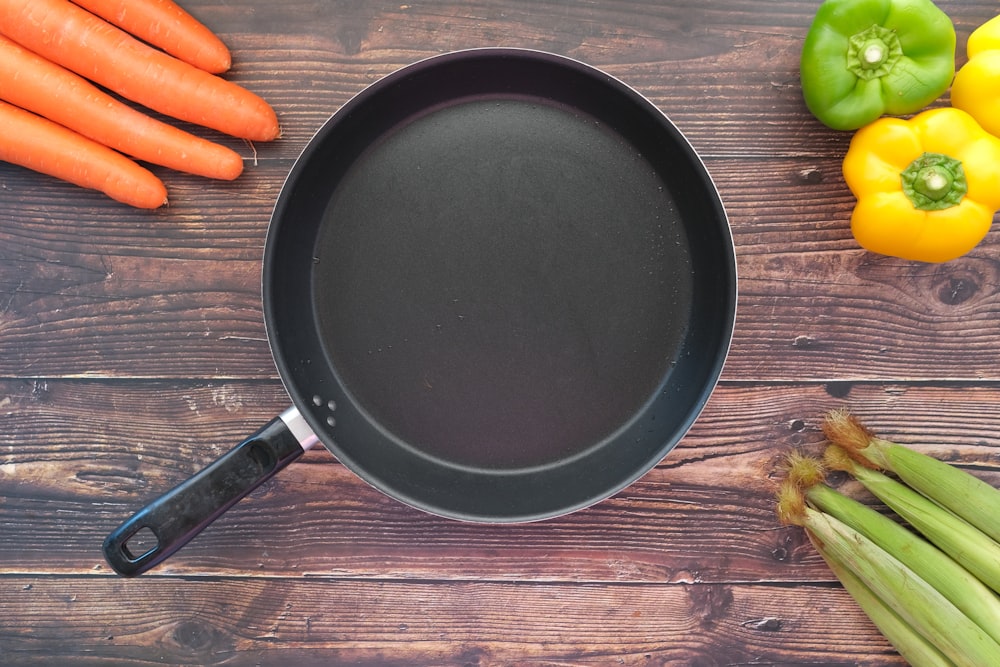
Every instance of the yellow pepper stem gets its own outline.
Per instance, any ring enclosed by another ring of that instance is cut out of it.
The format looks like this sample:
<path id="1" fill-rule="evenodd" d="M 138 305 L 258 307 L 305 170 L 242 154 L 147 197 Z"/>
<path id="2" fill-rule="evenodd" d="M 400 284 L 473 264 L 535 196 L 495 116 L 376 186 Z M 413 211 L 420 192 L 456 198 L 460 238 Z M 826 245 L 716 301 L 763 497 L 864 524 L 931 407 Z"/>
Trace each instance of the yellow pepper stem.
<path id="1" fill-rule="evenodd" d="M 926 211 L 946 209 L 958 205 L 967 192 L 968 188 L 964 170 L 961 162 L 949 156 L 937 153 L 925 153 L 910 164 L 901 174 L 903 191 L 915 208 Z"/>

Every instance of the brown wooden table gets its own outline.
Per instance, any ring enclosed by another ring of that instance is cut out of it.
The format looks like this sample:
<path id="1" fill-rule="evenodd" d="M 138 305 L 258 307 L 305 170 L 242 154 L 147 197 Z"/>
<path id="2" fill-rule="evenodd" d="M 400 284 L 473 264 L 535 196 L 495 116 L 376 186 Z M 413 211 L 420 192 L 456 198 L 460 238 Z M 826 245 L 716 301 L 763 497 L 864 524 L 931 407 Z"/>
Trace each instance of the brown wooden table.
<path id="1" fill-rule="evenodd" d="M 7 165 L 0 165 L 0 665 L 700 665 L 903 664 L 845 593 L 798 530 L 777 525 L 771 502 L 777 463 L 790 448 L 819 446 L 818 420 L 827 409 L 849 406 L 882 434 L 965 466 L 1000 485 L 1000 237 L 994 233 L 968 257 L 938 267 L 876 256 L 858 249 L 846 224 L 853 202 L 839 169 L 850 135 L 825 129 L 804 110 L 798 80 L 798 51 L 818 3 L 812 0 L 432 1 L 401 2 L 189 0 L 184 5 L 221 35 L 234 51 L 232 78 L 270 100 L 285 127 L 280 141 L 255 146 L 229 141 L 246 159 L 246 174 L 230 184 L 158 170 L 170 190 L 171 205 L 152 213 L 132 210 L 92 193 Z M 324 450 L 313 451 L 249 497 L 161 567 L 132 581 L 112 574 L 99 551 L 105 534 L 145 502 L 207 464 L 289 404 L 265 341 L 260 292 L 261 256 L 270 213 L 284 178 L 303 145 L 330 114 L 366 85 L 404 65 L 433 54 L 480 46 L 519 46 L 565 54 L 605 69 L 645 94 L 679 126 L 706 161 L 730 214 L 740 271 L 738 323 L 724 376 L 702 416 L 678 448 L 641 480 L 608 501 L 569 516 L 531 525 L 471 525 L 435 518 L 402 505 L 369 488 Z M 993 0 L 940 0 L 956 24 L 960 47 L 974 27 L 998 13 Z"/>

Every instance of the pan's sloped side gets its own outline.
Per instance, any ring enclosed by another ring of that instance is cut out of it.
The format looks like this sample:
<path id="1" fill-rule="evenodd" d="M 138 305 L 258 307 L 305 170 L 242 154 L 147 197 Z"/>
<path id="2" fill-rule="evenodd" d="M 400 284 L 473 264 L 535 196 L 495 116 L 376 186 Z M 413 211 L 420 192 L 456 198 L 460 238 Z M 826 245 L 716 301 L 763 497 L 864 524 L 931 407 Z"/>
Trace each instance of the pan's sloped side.
<path id="1" fill-rule="evenodd" d="M 721 372 L 735 320 L 736 270 L 731 235 L 720 199 L 702 162 L 678 130 L 646 99 L 617 80 L 578 62 L 538 52 L 490 48 L 439 56 L 403 69 L 361 92 L 322 128 L 297 161 L 276 206 L 266 248 L 264 276 L 265 316 L 275 360 L 293 400 L 317 435 L 346 466 L 389 495 L 427 511 L 470 521 L 526 521 L 563 514 L 611 496 L 649 470 L 680 440 L 704 406 Z"/>

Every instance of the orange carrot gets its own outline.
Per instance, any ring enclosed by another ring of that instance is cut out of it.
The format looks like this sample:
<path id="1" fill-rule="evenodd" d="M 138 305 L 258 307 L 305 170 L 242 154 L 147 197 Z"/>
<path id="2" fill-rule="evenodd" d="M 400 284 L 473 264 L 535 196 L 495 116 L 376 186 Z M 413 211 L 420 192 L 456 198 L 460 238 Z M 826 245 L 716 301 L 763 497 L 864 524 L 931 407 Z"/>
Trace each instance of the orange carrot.
<path id="1" fill-rule="evenodd" d="M 208 28 L 171 0 L 71 0 L 76 4 L 103 18 L 114 25 L 186 62 L 211 73 L 223 73 L 231 67 L 231 54 L 225 44 Z"/>
<path id="2" fill-rule="evenodd" d="M 45 117 L 98 142 L 138 159 L 186 172 L 217 179 L 233 180 L 243 171 L 243 160 L 237 152 L 152 118 L 118 100 L 77 75 L 39 56 L 0 36 L 0 99 Z"/>
<path id="3" fill-rule="evenodd" d="M 166 203 L 166 190 L 162 182 L 153 174 L 128 158 L 71 130 L 15 106 L 0 102 L 0 159 L 88 188 L 103 192 L 113 199 L 140 208 L 156 208 Z"/>
<path id="4" fill-rule="evenodd" d="M 145 44 L 118 28 L 67 0 L 0 0 L 0 33 L 30 50 L 133 101 L 172 117 L 205 126 L 245 139 L 264 141 L 275 139 L 280 133 L 278 121 L 271 107 L 261 98 L 234 83 L 199 69 Z"/>

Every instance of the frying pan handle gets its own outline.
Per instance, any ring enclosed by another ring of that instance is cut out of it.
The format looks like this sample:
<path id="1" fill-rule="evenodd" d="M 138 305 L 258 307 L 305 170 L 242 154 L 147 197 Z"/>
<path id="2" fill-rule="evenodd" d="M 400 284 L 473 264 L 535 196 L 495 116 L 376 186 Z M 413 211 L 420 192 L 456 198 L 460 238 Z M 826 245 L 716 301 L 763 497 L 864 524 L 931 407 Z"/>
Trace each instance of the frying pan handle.
<path id="1" fill-rule="evenodd" d="M 303 430 L 304 422 L 293 407 L 273 420 L 213 463 L 143 508 L 111 533 L 104 541 L 103 550 L 106 560 L 118 574 L 129 577 L 141 574 L 163 561 L 187 543 L 233 505 L 301 455 L 316 442 L 315 435 Z"/>

